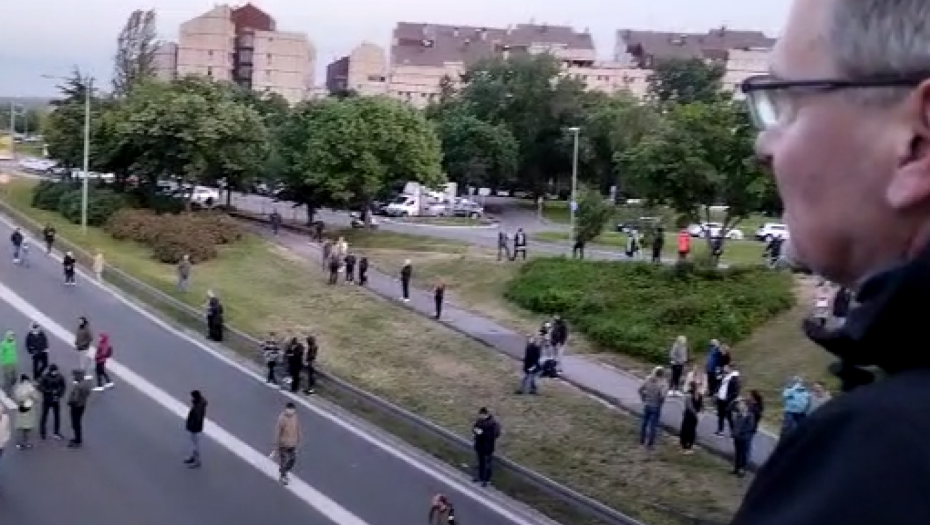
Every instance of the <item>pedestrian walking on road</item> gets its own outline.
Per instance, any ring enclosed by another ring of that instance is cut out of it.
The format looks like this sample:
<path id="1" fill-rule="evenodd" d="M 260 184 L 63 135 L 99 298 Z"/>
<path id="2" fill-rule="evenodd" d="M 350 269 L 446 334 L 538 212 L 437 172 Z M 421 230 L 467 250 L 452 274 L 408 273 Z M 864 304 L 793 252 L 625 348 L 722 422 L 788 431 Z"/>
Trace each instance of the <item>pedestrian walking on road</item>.
<path id="1" fill-rule="evenodd" d="M 514 261 L 520 256 L 525 262 L 527 255 L 527 238 L 523 228 L 518 228 L 514 235 L 514 245 L 511 260 Z"/>
<path id="2" fill-rule="evenodd" d="M 7 331 L 2 341 L 0 341 L 0 369 L 2 369 L 3 389 L 6 392 L 11 392 L 16 383 L 19 372 L 18 367 L 19 358 L 14 333 L 11 331 Z"/>
<path id="3" fill-rule="evenodd" d="M 749 461 L 750 442 L 754 434 L 755 425 L 753 415 L 744 399 L 740 398 L 734 403 L 732 436 L 734 447 L 734 467 L 733 474 L 739 477 L 745 476 Z"/>
<path id="4" fill-rule="evenodd" d="M 434 289 L 434 318 L 438 320 L 441 318 L 444 300 L 446 286 L 444 282 L 440 280 L 437 283 Z"/>
<path id="5" fill-rule="evenodd" d="M 542 352 L 535 336 L 530 335 L 527 340 L 522 364 L 523 376 L 520 387 L 516 393 L 519 394 L 529 394 L 534 395 L 538 393 L 537 388 L 537 379 L 540 372 L 540 368 Z"/>
<path id="6" fill-rule="evenodd" d="M 269 219 L 273 235 L 279 235 L 280 229 L 283 222 L 283 219 L 279 212 L 276 209 L 271 212 Z"/>
<path id="7" fill-rule="evenodd" d="M 75 274 L 76 276 L 76 260 L 73 255 L 69 250 L 65 255 L 62 262 L 65 281 L 65 285 L 72 286 L 76 286 Z"/>
<path id="8" fill-rule="evenodd" d="M 498 234 L 497 260 L 501 261 L 505 258 L 510 261 L 511 258 L 510 247 L 507 233 L 506 233 L 502 227 Z"/>
<path id="9" fill-rule="evenodd" d="M 95 360 L 95 368 L 96 386 L 93 390 L 99 392 L 111 388 L 115 386 L 110 377 L 107 370 L 107 363 L 112 356 L 114 350 L 108 334 L 102 332 L 99 337 L 97 348 L 94 358 Z"/>
<path id="10" fill-rule="evenodd" d="M 208 301 L 206 309 L 206 315 L 207 333 L 208 339 L 217 342 L 222 342 L 224 338 L 224 309 L 220 299 L 211 291 L 207 291 Z"/>
<path id="11" fill-rule="evenodd" d="M 10 442 L 12 437 L 12 427 L 11 416 L 7 414 L 6 409 L 1 403 L 0 406 L 0 465 L 2 465 L 3 454 Z"/>
<path id="12" fill-rule="evenodd" d="M 59 440 L 63 439 L 61 432 L 61 402 L 66 392 L 67 385 L 56 364 L 51 364 L 45 374 L 41 376 L 37 383 L 38 390 L 41 396 L 41 414 L 39 424 L 39 431 L 40 439 L 45 440 L 47 436 L 47 428 L 48 418 L 51 413 L 53 421 L 53 438 Z"/>
<path id="13" fill-rule="evenodd" d="M 295 465 L 297 457 L 297 448 L 301 441 L 302 433 L 296 412 L 296 405 L 292 402 L 288 402 L 284 410 L 278 417 L 275 434 L 275 449 L 279 467 L 279 481 L 286 486 L 289 482 L 289 474 Z"/>
<path id="14" fill-rule="evenodd" d="M 413 269 L 411 259 L 406 259 L 400 273 L 401 288 L 402 294 L 401 299 L 405 302 L 410 302 L 410 287 Z"/>
<path id="15" fill-rule="evenodd" d="M 668 392 L 668 386 L 666 382 L 665 371 L 662 367 L 656 367 L 647 379 L 643 382 L 638 391 L 643 407 L 640 432 L 640 445 L 650 450 L 654 448 L 655 443 L 661 418 L 661 414 Z"/>
<path id="16" fill-rule="evenodd" d="M 182 257 L 177 266 L 177 287 L 178 291 L 185 293 L 189 290 L 190 280 L 192 268 L 192 264 L 189 255 L 185 254 Z"/>
<path id="17" fill-rule="evenodd" d="M 19 264 L 21 255 L 22 246 L 24 241 L 24 237 L 19 227 L 17 227 L 12 233 L 10 238 L 12 246 L 13 260 L 14 264 Z"/>
<path id="18" fill-rule="evenodd" d="M 433 497 L 432 502 L 428 516 L 428 525 L 456 525 L 455 511 L 452 504 L 448 497 L 442 494 L 438 494 Z"/>
<path id="19" fill-rule="evenodd" d="M 358 278 L 358 284 L 361 286 L 366 286 L 368 281 L 368 276 L 369 262 L 366 256 L 362 256 L 359 261 Z"/>
<path id="20" fill-rule="evenodd" d="M 47 254 L 51 254 L 55 241 L 57 233 L 56 229 L 51 225 L 47 224 L 43 230 L 43 237 L 45 244 Z"/>
<path id="21" fill-rule="evenodd" d="M 94 257 L 93 266 L 93 270 L 95 277 L 98 282 L 103 282 L 103 275 L 105 268 L 106 264 L 104 256 L 102 252 L 98 251 Z"/>
<path id="22" fill-rule="evenodd" d="M 569 335 L 569 330 L 566 321 L 559 315 L 554 315 L 551 324 L 551 330 L 549 336 L 559 370 L 562 370 L 563 359 Z"/>
<path id="23" fill-rule="evenodd" d="M 734 364 L 730 363 L 723 368 L 724 373 L 723 378 L 715 395 L 716 408 L 717 412 L 717 427 L 716 436 L 723 436 L 725 422 L 730 426 L 731 433 L 733 429 L 733 409 L 735 401 L 741 396 L 741 380 L 740 375 Z"/>
<path id="24" fill-rule="evenodd" d="M 669 386 L 669 395 L 675 397 L 682 397 L 682 392 L 681 387 L 684 369 L 689 359 L 689 354 L 687 340 L 685 335 L 679 335 L 674 342 L 670 350 L 669 354 L 671 373 L 671 380 Z"/>
<path id="25" fill-rule="evenodd" d="M 497 441 L 501 433 L 501 427 L 494 417 L 486 407 L 481 407 L 478 412 L 478 417 L 473 426 L 473 435 L 477 464 L 475 481 L 486 487 L 491 483 L 493 471 L 493 459 Z"/>
<path id="26" fill-rule="evenodd" d="M 92 377 L 90 373 L 92 360 L 90 348 L 94 339 L 94 335 L 92 331 L 88 319 L 84 316 L 79 317 L 77 330 L 75 334 L 75 348 L 78 354 L 78 369 L 83 371 L 86 380 L 90 380 Z"/>
<path id="27" fill-rule="evenodd" d="M 201 436 L 204 430 L 207 407 L 207 401 L 199 390 L 193 390 L 190 395 L 191 399 L 190 406 L 186 421 L 185 428 L 189 435 L 191 443 L 191 455 L 183 462 L 190 468 L 199 468 L 201 465 L 201 450 L 200 446 Z"/>
<path id="28" fill-rule="evenodd" d="M 16 413 L 14 417 L 14 429 L 17 435 L 17 449 L 31 449 L 33 446 L 31 442 L 32 434 L 37 424 L 38 414 L 37 405 L 40 398 L 40 394 L 27 375 L 23 374 L 17 384 L 13 387 L 11 399 L 16 405 Z"/>
<path id="29" fill-rule="evenodd" d="M 38 381 L 44 373 L 49 363 L 48 353 L 49 347 L 48 337 L 37 322 L 33 322 L 25 338 L 25 346 L 32 359 L 32 377 L 34 381 Z"/>
<path id="30" fill-rule="evenodd" d="M 89 380 L 86 375 L 82 370 L 73 370 L 72 375 L 73 382 L 67 401 L 69 409 L 70 420 L 72 431 L 72 438 L 68 445 L 71 448 L 80 448 L 83 444 L 83 420 L 88 402 L 91 394 L 91 388 Z"/>

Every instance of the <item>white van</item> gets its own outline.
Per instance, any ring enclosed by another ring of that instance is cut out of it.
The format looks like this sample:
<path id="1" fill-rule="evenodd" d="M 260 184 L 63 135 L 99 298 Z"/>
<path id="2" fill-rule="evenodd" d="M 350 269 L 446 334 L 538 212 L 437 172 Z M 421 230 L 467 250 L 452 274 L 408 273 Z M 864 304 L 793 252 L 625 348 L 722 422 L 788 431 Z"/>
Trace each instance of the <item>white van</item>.
<path id="1" fill-rule="evenodd" d="M 201 186 L 195 186 L 191 194 L 190 198 L 192 202 L 195 202 L 201 205 L 207 205 L 208 199 L 214 205 L 219 204 L 220 197 L 220 193 L 218 189 Z"/>
<path id="2" fill-rule="evenodd" d="M 419 216 L 421 213 L 421 206 L 418 198 L 412 195 L 400 195 L 384 208 L 387 215 L 398 217 L 404 217 Z"/>

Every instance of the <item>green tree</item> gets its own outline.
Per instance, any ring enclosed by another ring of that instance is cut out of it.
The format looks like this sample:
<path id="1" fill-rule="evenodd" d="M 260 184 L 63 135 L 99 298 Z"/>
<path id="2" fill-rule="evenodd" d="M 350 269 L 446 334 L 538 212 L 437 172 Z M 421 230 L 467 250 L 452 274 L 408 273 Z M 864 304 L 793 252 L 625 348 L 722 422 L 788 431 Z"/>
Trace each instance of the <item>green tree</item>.
<path id="1" fill-rule="evenodd" d="M 578 203 L 574 240 L 576 247 L 580 248 L 582 254 L 586 244 L 592 241 L 602 234 L 605 228 L 615 212 L 614 206 L 606 200 L 600 192 L 595 189 L 582 188 Z"/>
<path id="2" fill-rule="evenodd" d="M 700 102 L 711 103 L 721 98 L 722 79 L 725 72 L 725 65 L 717 61 L 708 62 L 701 58 L 690 58 L 688 59 L 668 59 L 658 61 L 648 80 L 648 94 L 651 99 L 661 104 L 672 103 L 687 104 L 693 102 Z"/>
<path id="3" fill-rule="evenodd" d="M 518 169 L 516 183 L 520 188 L 541 194 L 548 190 L 557 189 L 559 185 L 566 186 L 571 174 L 572 154 L 571 138 L 564 132 L 567 128 L 580 125 L 583 118 L 584 86 L 577 80 L 564 76 L 557 58 L 543 54 L 482 61 L 471 68 L 462 76 L 465 84 L 452 98 L 452 103 L 465 103 L 473 114 L 481 120 L 493 124 L 502 124 L 508 128 L 519 146 Z"/>
<path id="4" fill-rule="evenodd" d="M 480 187 L 499 187 L 512 185 L 517 166 L 519 146 L 508 128 L 503 124 L 491 124 L 481 120 L 469 112 L 465 106 L 457 105 L 434 116 L 434 121 L 442 145 L 443 155 L 443 166 L 447 177 L 461 185 Z"/>
<path id="5" fill-rule="evenodd" d="M 58 88 L 63 97 L 53 102 L 53 110 L 49 113 L 43 133 L 50 157 L 58 161 L 64 168 L 78 168 L 82 166 L 84 153 L 85 103 L 86 90 L 93 89 L 92 79 L 76 70 Z M 91 123 L 97 122 L 101 114 L 104 99 L 97 96 L 91 96 Z M 96 155 L 93 131 L 91 137 L 91 160 Z"/>
<path id="6" fill-rule="evenodd" d="M 759 209 L 764 199 L 768 179 L 754 160 L 752 127 L 743 107 L 731 101 L 719 100 L 712 103 L 699 102 L 671 106 L 665 117 L 666 125 L 656 134 L 645 137 L 640 143 L 621 155 L 620 160 L 621 167 L 633 180 L 633 184 L 640 195 L 653 203 L 667 205 L 688 219 L 710 221 L 709 206 L 724 205 L 728 206 L 722 230 L 724 236 L 741 221 Z"/>

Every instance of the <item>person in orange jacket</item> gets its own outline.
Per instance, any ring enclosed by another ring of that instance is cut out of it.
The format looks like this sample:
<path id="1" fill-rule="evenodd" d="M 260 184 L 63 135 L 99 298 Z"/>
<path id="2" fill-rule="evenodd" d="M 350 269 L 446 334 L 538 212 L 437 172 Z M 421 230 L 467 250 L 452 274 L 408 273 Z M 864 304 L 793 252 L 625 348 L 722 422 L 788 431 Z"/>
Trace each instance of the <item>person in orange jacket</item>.
<path id="1" fill-rule="evenodd" d="M 687 258 L 690 251 L 690 243 L 691 239 L 690 235 L 687 230 L 682 229 L 678 235 L 677 247 L 678 249 L 679 261 L 685 261 Z"/>

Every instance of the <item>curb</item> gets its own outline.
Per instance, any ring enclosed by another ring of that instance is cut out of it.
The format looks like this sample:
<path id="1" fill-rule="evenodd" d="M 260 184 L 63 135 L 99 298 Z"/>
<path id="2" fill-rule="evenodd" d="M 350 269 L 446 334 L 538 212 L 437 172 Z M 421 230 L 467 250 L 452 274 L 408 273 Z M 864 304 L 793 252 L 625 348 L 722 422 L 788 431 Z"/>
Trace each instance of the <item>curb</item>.
<path id="1" fill-rule="evenodd" d="M 494 229 L 499 227 L 500 223 L 499 221 L 494 221 L 488 224 L 470 225 L 451 225 L 433 224 L 399 220 L 388 218 L 382 218 L 380 222 L 389 224 L 404 225 L 422 228 L 441 229 L 457 229 L 461 230 L 488 229 Z"/>

